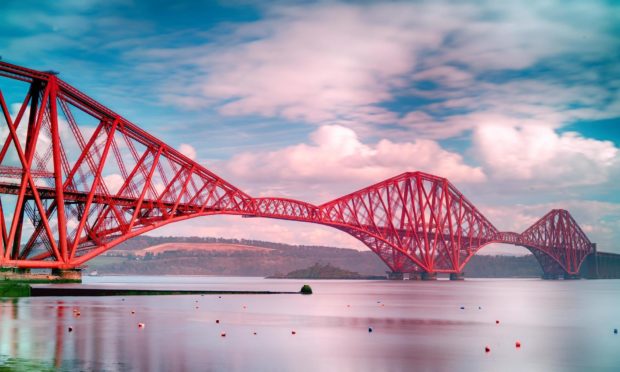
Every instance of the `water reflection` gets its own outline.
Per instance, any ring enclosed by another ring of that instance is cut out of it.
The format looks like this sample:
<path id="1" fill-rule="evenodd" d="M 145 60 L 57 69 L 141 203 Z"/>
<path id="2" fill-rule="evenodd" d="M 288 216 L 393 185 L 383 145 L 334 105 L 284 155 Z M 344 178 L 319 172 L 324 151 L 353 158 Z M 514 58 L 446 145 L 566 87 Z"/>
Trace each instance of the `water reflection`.
<path id="1" fill-rule="evenodd" d="M 612 328 L 620 323 L 617 316 L 619 281 L 548 282 L 536 281 L 469 281 L 465 283 L 313 282 L 314 295 L 244 296 L 240 295 L 214 296 L 90 297 L 4 299 L 0 301 L 0 367 L 31 364 L 63 370 L 134 370 L 138 371 L 229 370 L 360 371 L 395 370 L 489 370 L 614 370 L 620 363 L 620 337 L 613 337 Z M 229 288 L 266 287 L 277 291 L 301 287 L 298 282 L 231 279 Z M 214 279 L 194 279 L 187 287 L 208 288 Z M 515 340 L 521 340 L 523 347 L 515 349 Z M 177 285 L 178 278 L 172 278 L 168 285 Z M 484 353 L 485 344 L 491 347 L 491 353 Z"/>
<path id="2" fill-rule="evenodd" d="M 63 354 L 62 351 L 64 345 L 63 340 L 64 328 L 64 310 L 65 308 L 62 301 L 58 301 L 56 308 L 56 329 L 55 333 L 54 354 L 54 366 L 58 368 L 61 364 Z"/>

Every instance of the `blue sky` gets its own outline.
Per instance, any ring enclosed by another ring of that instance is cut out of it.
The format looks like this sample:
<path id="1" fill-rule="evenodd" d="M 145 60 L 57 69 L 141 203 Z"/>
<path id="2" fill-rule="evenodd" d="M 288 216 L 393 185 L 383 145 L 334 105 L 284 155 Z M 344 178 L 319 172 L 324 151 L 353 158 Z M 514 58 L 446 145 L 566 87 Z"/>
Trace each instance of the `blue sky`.
<path id="1" fill-rule="evenodd" d="M 252 194 L 286 196 L 319 203 L 404 171 L 420 170 L 447 177 L 501 229 L 521 231 L 552 208 L 568 208 L 601 250 L 620 252 L 620 196 L 620 7 L 613 2 L 603 1 L 336 2 L 224 2 L 111 0 L 38 2 L 8 0 L 0 3 L 0 54 L 4 60 L 36 69 L 60 71 L 60 77 Z M 296 243 L 362 247 L 354 239 L 322 227 L 279 222 L 220 217 L 197 220 L 159 230 L 152 234 L 199 235 L 265 239 Z"/>

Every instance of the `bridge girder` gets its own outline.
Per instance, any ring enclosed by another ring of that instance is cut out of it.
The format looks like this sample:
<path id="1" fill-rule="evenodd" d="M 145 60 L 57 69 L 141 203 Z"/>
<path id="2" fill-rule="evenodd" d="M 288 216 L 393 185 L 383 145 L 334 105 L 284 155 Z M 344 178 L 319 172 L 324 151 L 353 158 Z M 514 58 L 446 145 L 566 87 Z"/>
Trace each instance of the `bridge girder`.
<path id="1" fill-rule="evenodd" d="M 461 273 L 471 257 L 486 244 L 501 242 L 525 246 L 537 255 L 545 272 L 560 269 L 569 274 L 577 273 L 582 262 L 593 249 L 590 241 L 567 211 L 553 210 L 521 234 L 498 231 L 488 219 L 446 179 L 422 172 L 408 172 L 391 178 L 318 206 L 300 201 L 281 198 L 254 198 L 52 74 L 0 62 L 0 124 L 6 129 L 0 142 L 0 266 L 67 268 L 76 267 L 127 239 L 167 224 L 195 217 L 222 214 L 283 219 L 321 224 L 341 230 L 360 240 L 382 259 L 391 270 L 398 272 L 438 272 Z M 9 90 L 17 84 L 23 87 L 21 94 Z"/>

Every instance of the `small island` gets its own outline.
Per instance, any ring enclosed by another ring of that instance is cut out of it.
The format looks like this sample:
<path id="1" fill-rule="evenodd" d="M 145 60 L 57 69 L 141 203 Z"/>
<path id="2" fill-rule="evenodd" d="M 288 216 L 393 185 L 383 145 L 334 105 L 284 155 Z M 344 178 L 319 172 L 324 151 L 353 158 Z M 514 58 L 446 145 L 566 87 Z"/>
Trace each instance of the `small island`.
<path id="1" fill-rule="evenodd" d="M 328 263 L 326 264 L 317 263 L 307 268 L 292 271 L 287 274 L 276 274 L 267 278 L 282 279 L 366 279 L 366 280 L 370 279 L 374 280 L 379 279 L 387 279 L 383 276 L 362 275 L 357 272 L 350 271 L 333 266 Z"/>

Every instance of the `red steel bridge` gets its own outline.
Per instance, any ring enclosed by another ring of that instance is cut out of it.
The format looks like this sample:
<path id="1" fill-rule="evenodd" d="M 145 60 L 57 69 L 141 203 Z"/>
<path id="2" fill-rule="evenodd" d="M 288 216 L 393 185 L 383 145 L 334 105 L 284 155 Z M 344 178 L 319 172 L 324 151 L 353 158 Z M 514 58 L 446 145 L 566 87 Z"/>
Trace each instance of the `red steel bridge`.
<path id="1" fill-rule="evenodd" d="M 164 225 L 196 217 L 223 214 L 281 219 L 315 223 L 339 229 L 362 241 L 395 273 L 409 273 L 430 276 L 440 273 L 461 274 L 470 259 L 478 250 L 491 243 L 509 243 L 527 248 L 536 256 L 546 276 L 576 275 L 587 256 L 595 251 L 595 247 L 566 210 L 552 210 L 522 233 L 501 232 L 464 196 L 447 179 L 420 172 L 405 173 L 320 205 L 282 198 L 254 198 L 60 79 L 52 72 L 43 72 L 0 62 L 0 236 L 0 267 L 73 269 L 126 240 Z"/>

